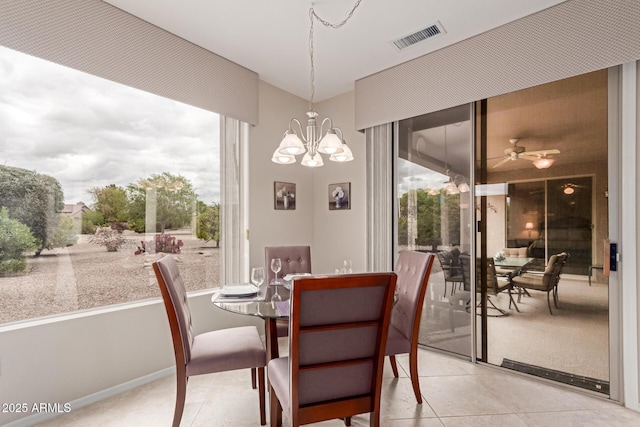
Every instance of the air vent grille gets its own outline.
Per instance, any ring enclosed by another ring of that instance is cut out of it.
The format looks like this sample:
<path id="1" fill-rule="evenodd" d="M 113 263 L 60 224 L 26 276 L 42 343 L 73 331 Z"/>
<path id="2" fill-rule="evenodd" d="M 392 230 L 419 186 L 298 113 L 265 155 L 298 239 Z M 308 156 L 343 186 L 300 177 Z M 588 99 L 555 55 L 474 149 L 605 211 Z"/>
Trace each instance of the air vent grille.
<path id="1" fill-rule="evenodd" d="M 394 41 L 393 42 L 397 49 L 401 50 L 438 35 L 445 33 L 444 29 L 439 21 L 434 24 L 429 26 Z"/>

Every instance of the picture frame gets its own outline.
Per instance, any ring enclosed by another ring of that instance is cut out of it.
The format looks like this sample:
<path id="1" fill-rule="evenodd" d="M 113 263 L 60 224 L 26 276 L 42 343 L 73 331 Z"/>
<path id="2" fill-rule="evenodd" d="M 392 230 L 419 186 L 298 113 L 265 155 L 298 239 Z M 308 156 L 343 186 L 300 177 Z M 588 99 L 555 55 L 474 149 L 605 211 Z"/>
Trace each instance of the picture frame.
<path id="1" fill-rule="evenodd" d="M 274 181 L 274 210 L 296 210 L 296 184 L 284 182 Z"/>
<path id="2" fill-rule="evenodd" d="M 328 202 L 329 210 L 347 210 L 351 209 L 351 182 L 344 182 L 342 183 L 329 184 L 328 195 Z"/>

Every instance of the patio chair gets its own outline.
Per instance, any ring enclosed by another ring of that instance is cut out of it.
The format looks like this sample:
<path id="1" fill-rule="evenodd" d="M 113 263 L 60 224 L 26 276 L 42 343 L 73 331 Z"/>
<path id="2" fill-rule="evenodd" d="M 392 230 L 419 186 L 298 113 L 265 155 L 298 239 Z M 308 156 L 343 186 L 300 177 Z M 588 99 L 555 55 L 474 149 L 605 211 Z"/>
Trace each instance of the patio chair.
<path id="1" fill-rule="evenodd" d="M 167 255 L 152 264 L 161 292 L 170 326 L 176 363 L 176 373 L 177 383 L 176 400 L 172 427 L 178 427 L 182 417 L 186 396 L 186 386 L 190 376 L 249 368 L 258 368 L 260 420 L 261 425 L 266 425 L 265 400 L 265 387 L 264 368 L 266 364 L 266 353 L 256 326 L 228 328 L 194 335 L 186 291 L 176 263 L 172 255 Z"/>
<path id="2" fill-rule="evenodd" d="M 554 305 L 558 309 L 558 285 L 563 267 L 570 255 L 564 252 L 559 254 L 555 254 L 550 257 L 547 266 L 543 272 L 529 271 L 524 270 L 518 275 L 511 278 L 511 282 L 513 286 L 528 290 L 532 290 L 546 292 L 549 311 L 551 315 L 553 315 L 550 298 L 550 294 L 553 295 Z"/>
<path id="3" fill-rule="evenodd" d="M 437 252 L 437 256 L 444 275 L 444 282 L 445 284 L 443 297 L 447 295 L 447 284 L 451 282 L 451 295 L 455 294 L 455 289 L 456 285 L 463 286 L 463 281 L 459 259 L 459 252 L 456 248 L 454 251 L 441 251 Z"/>
<path id="4" fill-rule="evenodd" d="M 496 272 L 493 258 L 490 257 L 485 260 L 486 266 L 486 273 L 485 280 L 487 285 L 486 292 L 486 301 L 489 308 L 497 311 L 501 314 L 495 315 L 487 315 L 493 317 L 508 316 L 510 313 L 499 307 L 492 301 L 491 296 L 497 296 L 502 292 L 507 291 L 509 298 L 509 309 L 511 309 L 512 303 L 518 313 L 520 311 L 512 294 L 513 286 L 508 277 L 498 276 Z M 462 272 L 465 282 L 465 287 L 470 285 L 471 271 L 471 263 L 469 255 L 461 255 L 460 260 L 462 267 Z M 482 293 L 482 263 L 481 259 L 476 259 L 476 293 Z"/>
<path id="5" fill-rule="evenodd" d="M 415 396 L 418 404 L 423 403 L 418 378 L 417 351 L 420 322 L 424 300 L 435 255 L 412 251 L 401 251 L 394 270 L 397 275 L 396 293 L 397 298 L 392 311 L 385 353 L 389 358 L 394 377 L 399 378 L 395 355 L 409 353 L 409 360 L 410 376 Z"/>
<path id="6" fill-rule="evenodd" d="M 304 277 L 297 280 L 292 290 L 289 344 L 289 356 L 270 360 L 267 371 L 270 387 L 270 426 L 277 427 L 282 426 L 282 413 L 284 407 L 292 427 L 337 418 L 349 419 L 353 415 L 370 412 L 370 426 L 380 426 L 380 399 L 384 356 L 397 276 L 395 273 L 368 273 L 343 276 L 315 277 Z"/>

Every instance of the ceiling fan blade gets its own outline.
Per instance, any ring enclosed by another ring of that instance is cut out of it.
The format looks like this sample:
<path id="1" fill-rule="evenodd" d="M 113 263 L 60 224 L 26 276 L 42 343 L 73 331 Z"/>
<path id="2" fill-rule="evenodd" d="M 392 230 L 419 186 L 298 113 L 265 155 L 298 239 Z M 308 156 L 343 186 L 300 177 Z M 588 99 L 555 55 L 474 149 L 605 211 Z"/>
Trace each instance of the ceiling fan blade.
<path id="1" fill-rule="evenodd" d="M 548 149 L 550 150 L 545 150 L 529 151 L 522 153 L 521 156 L 540 156 L 556 154 L 560 154 L 560 151 L 556 149 Z"/>
<path id="2" fill-rule="evenodd" d="M 506 158 L 499 162 L 495 165 L 494 164 L 493 168 L 496 168 L 507 162 L 511 160 L 509 157 L 507 158 Z"/>

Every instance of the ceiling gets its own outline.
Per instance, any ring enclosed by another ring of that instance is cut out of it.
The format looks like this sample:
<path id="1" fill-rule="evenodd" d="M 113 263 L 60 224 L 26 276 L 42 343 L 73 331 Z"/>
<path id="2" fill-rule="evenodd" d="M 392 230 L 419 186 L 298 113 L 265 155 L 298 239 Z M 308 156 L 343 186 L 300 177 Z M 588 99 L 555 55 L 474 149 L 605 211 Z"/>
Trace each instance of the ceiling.
<path id="1" fill-rule="evenodd" d="M 502 0 L 459 0 L 453 1 L 431 0 L 363 0 L 351 19 L 339 30 L 325 27 L 316 21 L 314 27 L 316 102 L 353 90 L 355 81 L 560 3 L 565 0 L 534 0 L 524 1 Z M 190 0 L 104 0 L 108 3 L 258 73 L 261 80 L 306 99 L 310 98 L 310 63 L 308 47 L 309 23 L 309 9 L 313 3 L 315 11 L 322 19 L 336 24 L 345 18 L 357 0 L 271 0 L 267 1 L 245 0 Z M 438 22 L 446 32 L 400 51 L 396 49 L 392 41 L 413 33 Z"/>

